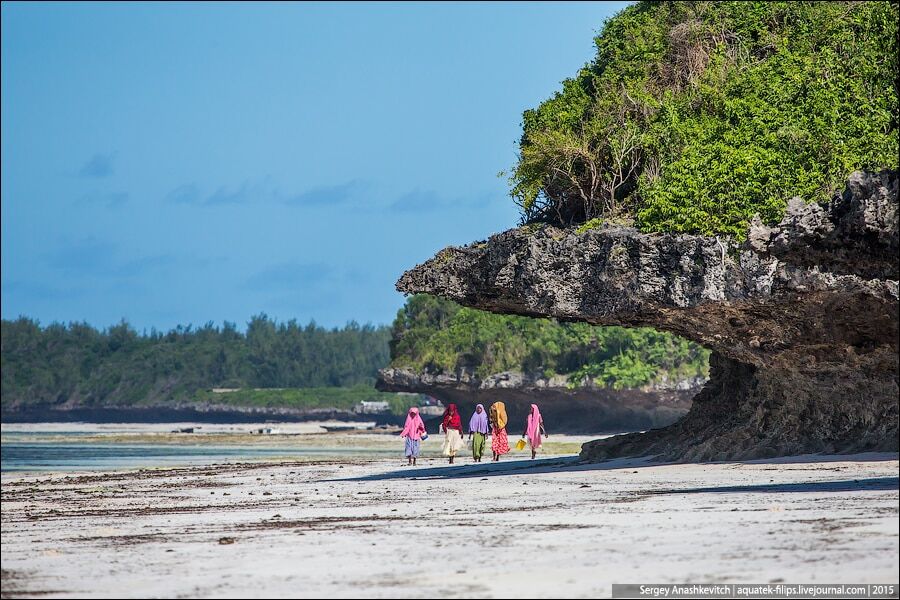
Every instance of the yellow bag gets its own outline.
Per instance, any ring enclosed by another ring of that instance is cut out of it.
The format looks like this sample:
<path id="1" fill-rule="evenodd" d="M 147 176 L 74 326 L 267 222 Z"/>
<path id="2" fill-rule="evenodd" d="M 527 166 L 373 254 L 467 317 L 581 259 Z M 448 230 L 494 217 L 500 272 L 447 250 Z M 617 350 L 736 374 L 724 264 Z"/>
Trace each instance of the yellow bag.
<path id="1" fill-rule="evenodd" d="M 524 439 L 520 439 L 516 444 L 516 448 L 519 452 L 520 451 L 524 450 L 526 446 L 526 442 Z"/>

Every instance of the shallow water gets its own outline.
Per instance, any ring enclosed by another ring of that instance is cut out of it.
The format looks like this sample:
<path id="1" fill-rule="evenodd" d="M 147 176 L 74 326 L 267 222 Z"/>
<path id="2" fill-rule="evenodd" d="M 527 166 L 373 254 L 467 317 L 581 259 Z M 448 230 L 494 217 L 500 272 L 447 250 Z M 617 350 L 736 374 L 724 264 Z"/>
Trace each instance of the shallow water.
<path id="1" fill-rule="evenodd" d="M 309 444 L 307 435 L 302 441 L 297 434 L 321 429 L 317 426 L 301 425 L 292 427 L 294 442 L 247 435 L 251 428 L 245 425 L 238 427 L 226 426 L 206 427 L 204 432 L 179 439 L 165 433 L 186 424 L 78 424 L 62 424 L 4 425 L 0 450 L 0 472 L 18 472 L 79 471 L 170 467 L 243 461 L 324 459 L 357 456 L 379 457 L 392 454 L 388 449 L 359 446 L 340 447 L 336 444 Z M 217 443 L 216 436 L 229 432 L 245 439 L 237 442 Z"/>
<path id="2" fill-rule="evenodd" d="M 0 445 L 0 472 L 110 470 L 119 469 L 181 466 L 239 461 L 284 459 L 299 460 L 306 458 L 335 458 L 343 456 L 390 456 L 397 451 L 360 448 L 356 449 L 321 447 L 265 447 L 227 446 L 200 444 L 148 444 L 96 443 L 80 444 L 45 442 L 13 442 Z"/>

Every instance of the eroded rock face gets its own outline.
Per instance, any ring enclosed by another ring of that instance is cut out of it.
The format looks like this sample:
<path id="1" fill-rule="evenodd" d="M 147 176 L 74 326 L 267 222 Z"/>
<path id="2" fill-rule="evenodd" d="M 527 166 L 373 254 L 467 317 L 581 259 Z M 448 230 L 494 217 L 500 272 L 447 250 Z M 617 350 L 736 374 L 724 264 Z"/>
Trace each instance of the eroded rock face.
<path id="1" fill-rule="evenodd" d="M 612 433 L 665 426 L 676 421 L 687 413 L 691 405 L 691 399 L 705 382 L 701 379 L 672 382 L 668 385 L 644 389 L 609 390 L 591 387 L 568 388 L 568 379 L 562 376 L 547 378 L 515 372 L 498 373 L 482 378 L 467 370 L 456 373 L 415 372 L 404 368 L 388 368 L 381 370 L 376 387 L 383 391 L 424 393 L 439 399 L 444 403 L 455 402 L 465 416 L 470 414 L 478 402 L 487 406 L 500 399 L 505 403 L 510 420 L 510 431 L 523 427 L 532 403 L 538 403 L 550 432 L 579 434 L 592 433 Z"/>
<path id="2" fill-rule="evenodd" d="M 674 425 L 647 433 L 621 436 L 585 445 L 581 455 L 589 461 L 613 456 L 657 454 L 669 459 L 704 460 L 736 459 L 816 452 L 842 452 L 898 449 L 898 269 L 897 172 L 865 173 L 853 173 L 844 192 L 824 205 L 807 205 L 793 199 L 782 222 L 776 228 L 752 223 L 746 243 L 698 236 L 644 234 L 630 228 L 607 228 L 581 233 L 546 226 L 534 232 L 522 227 L 495 235 L 485 243 L 447 249 L 403 275 L 397 285 L 399 292 L 439 294 L 465 305 L 496 312 L 553 317 L 605 325 L 648 326 L 680 335 L 712 349 L 711 378 L 685 417 Z"/>

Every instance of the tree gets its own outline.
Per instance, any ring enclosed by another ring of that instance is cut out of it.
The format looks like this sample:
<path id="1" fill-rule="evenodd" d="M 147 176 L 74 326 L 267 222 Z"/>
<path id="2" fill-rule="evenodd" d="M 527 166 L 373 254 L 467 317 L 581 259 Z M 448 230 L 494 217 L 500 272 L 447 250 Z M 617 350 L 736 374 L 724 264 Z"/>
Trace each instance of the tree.
<path id="1" fill-rule="evenodd" d="M 562 90 L 536 108 L 524 112 L 518 162 L 510 177 L 511 193 L 526 223 L 544 221 L 563 225 L 611 219 L 633 222 L 642 230 L 744 235 L 748 221 L 757 213 L 767 222 L 780 220 L 788 199 L 798 195 L 809 201 L 827 200 L 854 170 L 898 167 L 898 4 L 893 2 L 747 2 L 637 2 L 608 21 L 595 39 L 597 51 L 593 61 L 563 83 Z"/>

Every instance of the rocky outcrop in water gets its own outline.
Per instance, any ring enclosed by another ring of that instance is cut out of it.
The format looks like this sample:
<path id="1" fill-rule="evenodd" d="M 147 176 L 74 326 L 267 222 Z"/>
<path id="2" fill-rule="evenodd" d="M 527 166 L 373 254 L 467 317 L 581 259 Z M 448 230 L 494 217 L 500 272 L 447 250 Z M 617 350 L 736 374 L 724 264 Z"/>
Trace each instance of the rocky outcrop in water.
<path id="1" fill-rule="evenodd" d="M 582 233 L 551 227 L 513 229 L 468 247 L 447 249 L 403 275 L 396 286 L 400 292 L 437 294 L 478 309 L 607 325 L 648 326 L 680 335 L 712 349 L 710 378 L 686 416 L 673 425 L 641 434 L 630 434 L 584 445 L 581 456 L 588 461 L 627 455 L 655 455 L 674 460 L 740 459 L 817 452 L 844 452 L 898 449 L 898 269 L 897 172 L 853 173 L 844 192 L 822 206 L 792 199 L 781 223 L 773 228 L 754 221 L 745 242 L 690 235 L 644 234 L 630 228 L 607 227 Z"/>
<path id="2" fill-rule="evenodd" d="M 540 406 L 549 431 L 560 433 L 582 434 L 587 433 L 612 433 L 647 429 L 671 424 L 686 414 L 691 405 L 691 399 L 705 382 L 699 378 L 638 389 L 611 390 L 592 386 L 569 387 L 566 376 L 545 377 L 513 372 L 498 373 L 482 378 L 477 377 L 472 370 L 463 369 L 455 373 L 439 373 L 419 372 L 404 368 L 391 367 L 381 370 L 375 387 L 381 391 L 425 393 L 446 403 L 451 402 L 458 404 L 463 414 L 468 415 L 478 403 L 488 406 L 495 401 L 502 400 L 506 405 L 512 430 L 524 423 L 532 402 Z"/>

